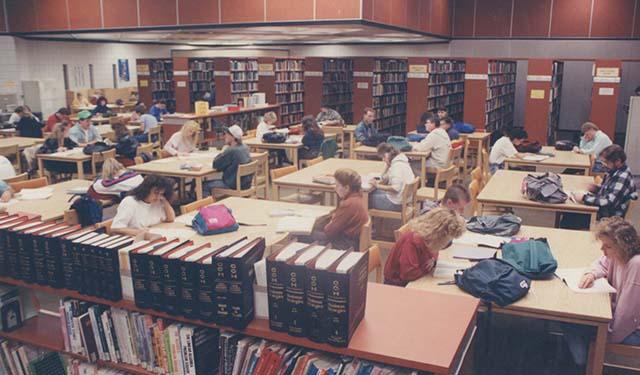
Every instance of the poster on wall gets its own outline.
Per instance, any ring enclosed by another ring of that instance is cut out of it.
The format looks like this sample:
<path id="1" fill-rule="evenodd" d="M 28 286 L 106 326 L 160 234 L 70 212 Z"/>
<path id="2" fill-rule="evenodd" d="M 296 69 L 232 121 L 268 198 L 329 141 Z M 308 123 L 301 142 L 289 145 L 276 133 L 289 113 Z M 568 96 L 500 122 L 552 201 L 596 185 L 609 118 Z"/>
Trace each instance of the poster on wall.
<path id="1" fill-rule="evenodd" d="M 130 80 L 130 76 L 128 59 L 118 59 L 118 73 L 120 81 L 124 81 L 128 82 Z"/>

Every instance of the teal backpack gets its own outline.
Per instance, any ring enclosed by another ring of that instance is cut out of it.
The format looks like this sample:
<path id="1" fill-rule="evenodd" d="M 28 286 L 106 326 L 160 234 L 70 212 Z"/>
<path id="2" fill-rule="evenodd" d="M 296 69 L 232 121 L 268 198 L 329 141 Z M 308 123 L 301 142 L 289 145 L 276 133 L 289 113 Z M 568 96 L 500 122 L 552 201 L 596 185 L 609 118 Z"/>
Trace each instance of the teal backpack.
<path id="1" fill-rule="evenodd" d="M 532 279 L 547 279 L 552 277 L 557 268 L 557 262 L 551 251 L 546 238 L 541 238 L 537 239 L 531 239 L 521 242 L 511 242 L 503 245 L 502 250 L 502 260 L 513 266 L 518 272 Z"/>
<path id="2" fill-rule="evenodd" d="M 387 139 L 387 143 L 391 145 L 401 152 L 405 152 L 413 150 L 412 149 L 412 145 L 408 142 L 406 138 L 401 136 L 389 136 Z"/>

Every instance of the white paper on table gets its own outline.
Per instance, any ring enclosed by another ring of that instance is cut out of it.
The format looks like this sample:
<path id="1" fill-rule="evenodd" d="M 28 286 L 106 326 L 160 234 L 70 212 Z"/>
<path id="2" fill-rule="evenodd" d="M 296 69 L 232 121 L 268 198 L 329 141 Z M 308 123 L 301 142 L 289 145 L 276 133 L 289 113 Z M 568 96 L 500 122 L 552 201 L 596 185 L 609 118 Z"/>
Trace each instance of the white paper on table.
<path id="1" fill-rule="evenodd" d="M 300 135 L 289 135 L 285 143 L 290 144 L 297 144 L 302 142 L 302 136 Z"/>
<path id="2" fill-rule="evenodd" d="M 64 151 L 54 153 L 54 154 L 51 155 L 60 156 L 70 156 L 74 155 L 83 154 L 83 148 L 79 147 L 80 148 L 76 148 Z"/>
<path id="3" fill-rule="evenodd" d="M 560 269 L 560 268 L 556 270 L 555 275 L 559 277 L 573 292 L 580 293 L 597 294 L 601 293 L 605 294 L 617 292 L 608 282 L 606 278 L 600 278 L 596 280 L 591 288 L 587 288 L 583 289 L 578 287 L 583 275 L 589 270 L 585 268 L 568 268 Z"/>
<path id="4" fill-rule="evenodd" d="M 523 160 L 528 161 L 542 161 L 547 159 L 551 157 L 547 155 L 540 155 L 528 154 L 524 156 L 523 155 Z"/>
<path id="5" fill-rule="evenodd" d="M 326 212 L 317 211 L 312 209 L 301 209 L 297 210 L 291 209 L 280 209 L 272 209 L 269 213 L 269 217 L 290 217 L 288 216 L 297 217 L 304 217 L 317 218 L 325 215 Z"/>
<path id="6" fill-rule="evenodd" d="M 276 233 L 289 233 L 301 235 L 308 235 L 312 232 L 316 222 L 317 218 L 313 217 L 288 216 L 279 218 L 276 228 Z"/>
<path id="7" fill-rule="evenodd" d="M 23 189 L 15 196 L 20 200 L 42 200 L 47 199 L 52 196 L 54 189 L 51 187 L 41 187 L 43 188 L 27 189 Z"/>
<path id="8" fill-rule="evenodd" d="M 461 237 L 453 240 L 453 244 L 462 244 L 479 246 L 495 248 L 499 248 L 502 244 L 510 241 L 510 238 L 506 237 L 502 237 L 493 235 L 475 233 L 470 231 L 466 231 Z"/>
<path id="9" fill-rule="evenodd" d="M 433 278 L 444 279 L 449 279 L 447 280 L 453 279 L 454 275 L 457 270 L 466 269 L 473 265 L 469 262 L 457 262 L 445 261 L 439 260 L 436 264 L 433 274 Z"/>
<path id="10" fill-rule="evenodd" d="M 451 257 L 458 259 L 465 259 L 469 260 L 474 261 L 492 258 L 496 254 L 497 249 L 492 248 L 480 247 L 474 248 L 457 248 L 452 250 Z"/>
<path id="11" fill-rule="evenodd" d="M 7 202 L 0 202 L 0 208 L 5 208 L 17 203 L 18 203 L 18 200 L 14 198 L 15 199 L 12 199 Z"/>
<path id="12" fill-rule="evenodd" d="M 199 211 L 194 211 L 192 212 L 178 216 L 175 220 L 175 222 L 184 224 L 188 226 L 191 226 L 193 219 Z"/>
<path id="13" fill-rule="evenodd" d="M 67 189 L 67 194 L 85 194 L 88 192 L 89 188 L 90 187 L 75 187 L 73 188 Z"/>
<path id="14" fill-rule="evenodd" d="M 176 237 L 182 240 L 188 239 L 194 236 L 196 232 L 190 229 L 168 228 L 150 228 L 148 233 L 160 235 L 167 238 L 174 238 Z"/>
<path id="15" fill-rule="evenodd" d="M 570 201 L 577 204 L 579 203 L 576 198 L 577 193 L 578 194 L 585 195 L 590 192 L 583 190 L 578 190 L 576 191 L 566 191 L 566 195 L 567 194 Z"/>

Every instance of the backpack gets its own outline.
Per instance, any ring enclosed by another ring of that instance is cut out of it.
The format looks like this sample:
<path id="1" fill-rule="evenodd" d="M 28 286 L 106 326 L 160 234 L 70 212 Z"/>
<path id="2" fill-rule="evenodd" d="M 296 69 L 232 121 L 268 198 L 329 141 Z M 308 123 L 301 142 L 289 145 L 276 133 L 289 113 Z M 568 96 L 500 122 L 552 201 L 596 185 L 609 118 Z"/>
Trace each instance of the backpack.
<path id="1" fill-rule="evenodd" d="M 460 270 L 455 273 L 455 283 L 461 289 L 477 298 L 481 298 L 484 302 L 495 303 L 502 307 L 506 306 L 523 298 L 529 291 L 531 284 L 531 280 L 527 277 L 521 274 L 512 266 L 508 263 L 500 259 L 494 258 L 482 260 L 475 265 L 465 270 Z"/>
<path id="2" fill-rule="evenodd" d="M 467 230 L 478 233 L 489 234 L 500 236 L 513 236 L 519 232 L 522 221 L 522 219 L 515 215 L 508 212 L 507 214 L 499 215 L 475 216 L 470 218 L 466 226 Z"/>
<path id="3" fill-rule="evenodd" d="M 466 134 L 474 133 L 476 129 L 473 125 L 467 123 L 461 122 L 455 122 L 453 128 L 459 132 L 459 133 Z"/>
<path id="4" fill-rule="evenodd" d="M 563 203 L 567 200 L 568 196 L 563 190 L 561 178 L 558 174 L 548 172 L 537 176 L 529 174 L 523 179 L 521 189 L 522 193 L 529 199 L 535 201 L 554 204 Z"/>
<path id="5" fill-rule="evenodd" d="M 324 160 L 325 159 L 334 158 L 336 155 L 338 151 L 338 147 L 337 143 L 335 139 L 326 139 L 326 140 L 322 142 L 320 149 L 320 153 Z"/>
<path id="6" fill-rule="evenodd" d="M 386 142 L 386 141 L 389 136 L 388 134 L 379 133 L 379 134 L 368 137 L 362 141 L 363 145 L 372 147 L 376 147 L 380 144 Z"/>
<path id="7" fill-rule="evenodd" d="M 105 142 L 96 142 L 96 143 L 88 145 L 83 148 L 83 153 L 87 155 L 91 155 L 94 153 L 101 153 L 109 150 L 113 147 L 112 146 L 108 146 Z"/>
<path id="8" fill-rule="evenodd" d="M 419 142 L 426 138 L 426 134 L 408 134 L 407 137 L 407 141 L 410 142 Z"/>
<path id="9" fill-rule="evenodd" d="M 70 208 L 75 210 L 78 216 L 79 221 L 82 227 L 84 227 L 102 222 L 103 218 L 103 208 L 101 203 L 93 198 L 87 194 L 82 194 L 79 198 L 75 200 Z"/>
<path id="10" fill-rule="evenodd" d="M 201 235 L 212 235 L 230 232 L 238 230 L 239 226 L 232 214 L 231 210 L 224 205 L 210 205 L 199 209 L 192 221 L 192 227 Z"/>
<path id="11" fill-rule="evenodd" d="M 547 279 L 553 277 L 558 265 L 556 260 L 551 252 L 546 238 L 532 239 L 521 242 L 511 242 L 503 245 L 502 250 L 502 260 L 510 264 L 522 274 L 532 279 Z"/>
<path id="12" fill-rule="evenodd" d="M 555 149 L 561 151 L 569 151 L 573 150 L 573 148 L 577 146 L 573 141 L 565 140 L 560 140 L 555 142 Z"/>
<path id="13" fill-rule="evenodd" d="M 138 145 L 139 145 L 138 141 L 134 137 L 128 136 L 120 139 L 116 145 L 116 153 L 127 158 L 132 159 L 136 157 Z"/>
<path id="14" fill-rule="evenodd" d="M 540 142 L 539 141 L 523 140 L 523 141 L 520 145 L 516 146 L 516 150 L 520 153 L 538 153 L 542 150 L 542 146 Z"/>
<path id="15" fill-rule="evenodd" d="M 276 144 L 281 143 L 285 143 L 287 138 L 286 134 L 275 132 L 268 132 L 263 135 L 262 140 L 263 142 L 268 143 L 272 143 Z"/>
<path id="16" fill-rule="evenodd" d="M 411 151 L 412 147 L 405 137 L 399 136 L 391 136 L 387 138 L 386 142 L 394 147 L 398 150 L 402 152 Z"/>

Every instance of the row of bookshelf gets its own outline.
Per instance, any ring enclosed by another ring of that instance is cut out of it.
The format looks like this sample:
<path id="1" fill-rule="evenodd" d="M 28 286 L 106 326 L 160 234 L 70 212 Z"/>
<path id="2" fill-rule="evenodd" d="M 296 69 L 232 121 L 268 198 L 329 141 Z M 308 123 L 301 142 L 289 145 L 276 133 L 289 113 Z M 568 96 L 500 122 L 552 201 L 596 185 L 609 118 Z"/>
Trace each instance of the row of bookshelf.
<path id="1" fill-rule="evenodd" d="M 385 96 L 373 97 L 372 102 L 374 108 L 391 105 L 406 103 L 406 92 L 401 94 Z"/>
<path id="2" fill-rule="evenodd" d="M 305 66 L 304 59 L 279 59 L 275 61 L 275 71 L 303 71 Z"/>
<path id="3" fill-rule="evenodd" d="M 457 104 L 462 104 L 464 100 L 464 94 L 457 94 L 449 96 L 433 98 L 428 99 L 427 103 L 427 107 L 430 108 L 436 109 L 440 107 L 444 107 Z"/>
<path id="4" fill-rule="evenodd" d="M 430 97 L 447 95 L 451 95 L 464 92 L 464 83 L 459 83 L 457 84 L 449 85 L 445 85 L 429 86 L 428 95 Z"/>
<path id="5" fill-rule="evenodd" d="M 277 93 L 292 92 L 300 92 L 304 91 L 304 83 L 302 82 L 289 83 L 287 82 L 284 83 L 280 82 L 276 82 L 274 86 L 275 88 L 275 92 Z"/>
<path id="6" fill-rule="evenodd" d="M 511 84 L 515 84 L 515 74 L 506 74 L 504 75 L 496 75 L 488 77 L 488 78 L 487 82 L 489 87 L 492 87 L 502 85 Z"/>
<path id="7" fill-rule="evenodd" d="M 429 73 L 431 74 L 454 73 L 460 72 L 465 73 L 465 61 L 459 60 L 430 60 L 429 65 Z"/>
<path id="8" fill-rule="evenodd" d="M 485 128 L 490 131 L 502 130 L 503 128 L 512 126 L 513 122 L 513 104 L 515 100 L 515 84 L 517 64 L 513 61 L 508 61 L 490 60 L 488 65 L 487 96 L 485 110 L 486 113 L 485 118 Z"/>
<path id="9" fill-rule="evenodd" d="M 556 133 L 559 128 L 560 112 L 562 89 L 564 63 L 559 61 L 553 61 L 550 97 L 550 107 L 547 136 L 547 141 L 552 145 L 556 140 Z"/>
<path id="10" fill-rule="evenodd" d="M 304 113 L 300 112 L 297 112 L 299 113 L 281 115 L 280 120 L 281 123 L 292 124 L 299 124 L 304 116 Z"/>
<path id="11" fill-rule="evenodd" d="M 303 82 L 304 78 L 304 72 L 303 72 L 284 71 L 286 72 L 277 72 L 275 73 L 276 81 L 285 82 Z"/>
<path id="12" fill-rule="evenodd" d="M 491 100 L 498 97 L 506 95 L 515 93 L 515 84 L 511 84 L 509 85 L 504 85 L 496 87 L 488 88 L 487 91 L 487 100 Z"/>
<path id="13" fill-rule="evenodd" d="M 294 113 L 303 112 L 303 103 L 292 103 L 290 104 L 285 104 L 281 105 L 280 110 L 281 115 L 289 114 Z"/>
<path id="14" fill-rule="evenodd" d="M 401 59 L 376 59 L 374 66 L 374 73 L 387 72 L 403 72 L 401 71 L 407 72 L 408 64 L 407 60 Z"/>
<path id="15" fill-rule="evenodd" d="M 429 85 L 442 85 L 453 84 L 464 83 L 465 81 L 464 77 L 464 73 L 458 73 L 451 75 L 429 75 Z"/>
<path id="16" fill-rule="evenodd" d="M 488 74 L 492 74 L 516 73 L 517 63 L 513 61 L 505 61 L 491 60 L 488 64 Z"/>
<path id="17" fill-rule="evenodd" d="M 304 109 L 304 59 L 281 59 L 275 61 L 275 80 L 276 102 L 281 104 L 280 112 L 281 114 L 280 122 L 282 126 L 292 125 L 296 121 L 303 115 Z"/>
<path id="18" fill-rule="evenodd" d="M 402 93 L 407 93 L 407 83 L 397 83 L 392 85 L 380 85 L 380 84 L 372 86 L 372 95 L 375 96 L 390 95 Z"/>
<path id="19" fill-rule="evenodd" d="M 324 59 L 323 64 L 323 70 L 325 73 L 336 72 L 349 72 L 353 70 L 353 60 L 349 59 Z"/>
<path id="20" fill-rule="evenodd" d="M 230 65 L 231 71 L 257 71 L 258 69 L 258 61 L 255 59 L 232 59 Z"/>
<path id="21" fill-rule="evenodd" d="M 189 80 L 192 81 L 212 81 L 214 78 L 214 73 L 213 69 L 208 71 L 190 71 L 189 74 Z"/>
<path id="22" fill-rule="evenodd" d="M 256 82 L 237 82 L 231 84 L 231 92 L 234 93 L 251 92 L 249 93 L 257 92 L 258 90 L 258 83 Z"/>
<path id="23" fill-rule="evenodd" d="M 347 123 L 351 123 L 353 119 L 352 107 L 353 93 L 353 59 L 324 59 L 323 64 L 323 82 L 322 105 L 330 107 L 340 113 L 343 119 Z"/>
<path id="24" fill-rule="evenodd" d="M 374 74 L 373 79 L 373 84 L 386 84 L 391 83 L 406 82 L 407 76 L 406 71 L 401 73 L 384 73 Z"/>
<path id="25" fill-rule="evenodd" d="M 375 124 L 379 130 L 388 131 L 394 131 L 398 130 L 402 133 L 406 120 L 406 114 L 407 72 L 408 64 L 407 60 L 389 59 L 376 59 L 374 69 L 372 91 L 373 98 L 372 102 L 373 108 L 376 112 L 376 119 Z"/>
<path id="26" fill-rule="evenodd" d="M 296 103 L 302 103 L 304 99 L 304 95 L 302 91 L 298 93 L 282 93 L 280 94 L 276 93 L 276 100 L 279 104 Z"/>
<path id="27" fill-rule="evenodd" d="M 351 82 L 353 78 L 353 71 L 342 71 L 340 72 L 328 72 L 324 73 L 323 78 L 325 84 L 335 82 Z"/>
<path id="28" fill-rule="evenodd" d="M 232 72 L 231 75 L 231 80 L 234 81 L 257 81 L 258 79 L 258 72 L 256 71 L 254 72 Z"/>

